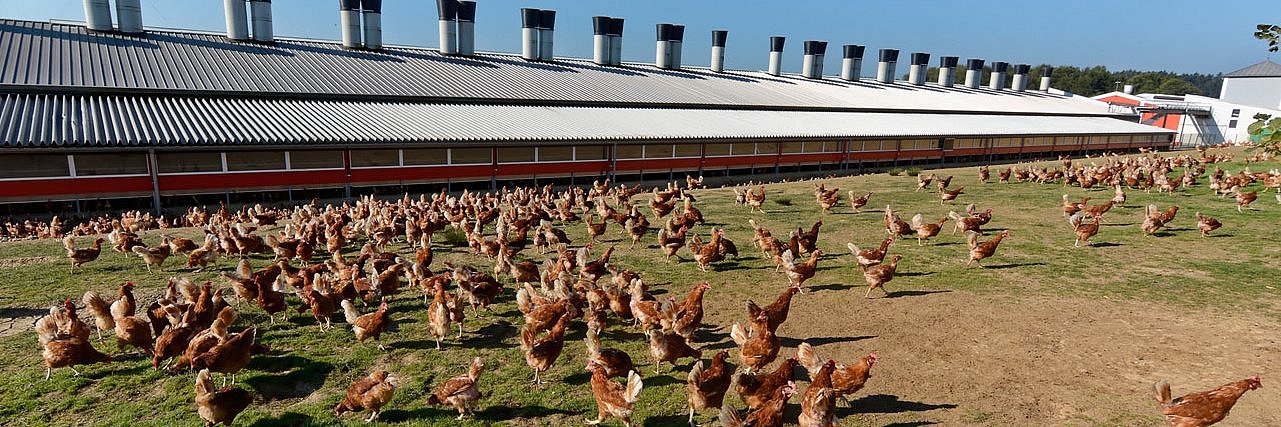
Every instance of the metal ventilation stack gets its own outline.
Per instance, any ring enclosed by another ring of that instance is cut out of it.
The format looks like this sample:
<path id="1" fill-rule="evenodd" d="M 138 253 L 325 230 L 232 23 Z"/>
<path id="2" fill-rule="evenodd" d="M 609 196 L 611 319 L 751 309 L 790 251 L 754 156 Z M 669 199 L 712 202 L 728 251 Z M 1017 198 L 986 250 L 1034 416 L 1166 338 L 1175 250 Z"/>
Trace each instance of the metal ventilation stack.
<path id="1" fill-rule="evenodd" d="M 1048 92 L 1051 87 L 1051 80 L 1053 72 L 1053 67 L 1047 65 L 1044 66 L 1039 88 L 1043 92 Z"/>
<path id="2" fill-rule="evenodd" d="M 593 62 L 598 65 L 611 65 L 610 59 L 611 55 L 610 38 L 608 34 L 609 26 L 612 18 L 605 16 L 592 16 L 593 28 Z"/>
<path id="3" fill-rule="evenodd" d="M 116 0 L 116 5 L 117 17 L 119 25 L 119 31 L 123 33 L 135 34 L 144 32 L 143 25 L 143 20 L 140 0 Z"/>
<path id="4" fill-rule="evenodd" d="M 945 87 L 953 87 L 955 83 L 955 73 L 959 58 L 955 56 L 944 56 L 940 58 L 940 62 L 938 78 L 938 85 Z"/>
<path id="5" fill-rule="evenodd" d="M 673 24 L 670 36 L 669 45 L 671 70 L 672 69 L 678 70 L 682 68 L 683 38 L 685 25 Z"/>
<path id="6" fill-rule="evenodd" d="M 728 30 L 713 30 L 711 34 L 712 38 L 712 42 L 710 64 L 711 71 L 720 73 L 724 71 L 725 48 L 728 34 Z"/>
<path id="7" fill-rule="evenodd" d="M 971 89 L 978 89 L 981 87 L 982 73 L 985 61 L 982 59 L 969 59 L 967 62 L 967 69 L 965 79 L 965 86 Z"/>
<path id="8" fill-rule="evenodd" d="M 927 75 L 930 53 L 916 52 L 911 54 L 911 63 L 909 71 L 909 83 L 916 86 L 924 85 Z"/>
<path id="9" fill-rule="evenodd" d="M 774 76 L 779 76 L 781 72 L 782 53 L 784 48 L 785 41 L 785 37 L 781 36 L 770 36 L 770 47 L 768 68 L 767 73 Z"/>
<path id="10" fill-rule="evenodd" d="M 860 45 L 843 45 L 843 56 L 841 73 L 840 78 L 847 81 L 857 81 L 861 78 L 862 60 L 866 46 Z"/>
<path id="11" fill-rule="evenodd" d="M 252 21 L 253 33 L 252 37 L 254 41 L 266 43 L 274 43 L 272 10 L 270 0 L 251 0 L 250 7 L 250 12 Z"/>
<path id="12" fill-rule="evenodd" d="M 535 61 L 539 59 L 539 25 L 541 18 L 541 10 L 532 8 L 521 8 L 522 25 L 521 33 L 522 35 L 522 58 L 529 61 Z"/>
<path id="13" fill-rule="evenodd" d="M 469 57 L 475 55 L 475 29 L 476 1 L 464 0 L 459 2 L 457 13 L 457 50 L 459 55 Z"/>
<path id="14" fill-rule="evenodd" d="M 803 44 L 804 50 L 802 68 L 802 76 L 812 79 L 821 79 L 823 72 L 823 64 L 827 42 L 823 41 L 805 41 Z"/>
<path id="15" fill-rule="evenodd" d="M 989 83 L 989 88 L 996 91 L 1004 90 L 1005 86 L 1005 79 L 1009 64 L 1005 62 L 993 62 L 992 71 Z"/>
<path id="16" fill-rule="evenodd" d="M 673 31 L 673 24 L 664 23 L 656 24 L 656 46 L 655 67 L 662 69 L 668 69 L 672 68 L 671 40 Z"/>
<path id="17" fill-rule="evenodd" d="M 249 41 L 248 15 L 246 9 L 246 2 L 243 0 L 224 0 L 224 6 L 226 25 L 226 35 L 228 39 L 239 41 Z"/>
<path id="18" fill-rule="evenodd" d="M 113 30 L 112 17 L 110 8 L 110 4 L 108 0 L 84 0 L 84 6 L 86 21 L 86 27 L 91 30 L 98 31 L 109 31 Z"/>
<path id="19" fill-rule="evenodd" d="M 610 45 L 609 64 L 616 66 L 621 66 L 622 37 L 624 25 L 624 18 L 611 18 L 608 26 L 607 33 Z"/>
<path id="20" fill-rule="evenodd" d="M 458 25 L 458 2 L 455 0 L 437 0 L 438 14 L 439 54 L 448 55 L 456 55 L 458 52 L 457 29 Z"/>
<path id="21" fill-rule="evenodd" d="M 364 47 L 371 50 L 382 50 L 381 12 L 381 6 L 382 0 L 361 0 L 361 13 L 363 25 Z"/>
<path id="22" fill-rule="evenodd" d="M 362 47 L 361 32 L 360 6 L 361 0 L 340 0 L 340 16 L 341 38 L 343 46 L 350 49 L 356 49 Z"/>
<path id="23" fill-rule="evenodd" d="M 1016 92 L 1022 92 L 1026 90 L 1028 81 L 1028 74 L 1030 71 L 1030 65 L 1026 64 L 1016 64 L 1014 67 L 1014 74 L 1011 89 Z"/>
<path id="24" fill-rule="evenodd" d="M 895 79 L 895 73 L 896 63 L 899 52 L 897 49 L 880 49 L 880 55 L 878 64 L 877 81 L 886 84 L 892 84 Z"/>

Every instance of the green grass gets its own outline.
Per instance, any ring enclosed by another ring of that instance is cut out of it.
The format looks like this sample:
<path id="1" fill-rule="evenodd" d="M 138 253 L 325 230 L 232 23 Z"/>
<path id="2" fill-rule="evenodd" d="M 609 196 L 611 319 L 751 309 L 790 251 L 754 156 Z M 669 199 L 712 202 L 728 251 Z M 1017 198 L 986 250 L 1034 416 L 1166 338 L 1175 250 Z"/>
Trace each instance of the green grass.
<path id="1" fill-rule="evenodd" d="M 1231 199 L 1214 198 L 1204 184 L 1168 195 L 1129 190 L 1130 202 L 1107 213 L 1094 247 L 1072 248 L 1073 236 L 1059 210 L 1061 194 L 1107 200 L 1112 190 L 1065 188 L 1058 184 L 979 184 L 974 168 L 936 171 L 957 176 L 951 187 L 967 187 L 955 205 L 941 205 L 933 192 L 915 192 L 915 177 L 880 174 L 826 180 L 826 187 L 876 193 L 862 214 L 853 214 L 845 203 L 826 216 L 812 200 L 813 182 L 768 185 L 767 214 L 749 214 L 747 207 L 734 205 L 731 191 L 718 189 L 696 191 L 699 206 L 710 224 L 690 230 L 706 238 L 711 226 L 723 227 L 744 256 L 719 264 L 715 272 L 700 273 L 687 250 L 679 252 L 684 262 L 669 265 L 656 248 L 628 248 L 622 230 L 612 223 L 594 256 L 607 244 L 618 244 L 613 264 L 641 272 L 657 294 L 683 296 L 694 282 L 710 280 L 708 326 L 697 334 L 698 344 L 714 349 L 727 348 L 729 324 L 743 319 L 741 300 L 771 301 L 786 282 L 750 243 L 752 217 L 781 236 L 822 218 L 820 273 L 806 285 L 816 289 L 847 289 L 861 305 L 863 280 L 844 243 L 871 246 L 884 238 L 880 212 L 889 203 L 906 219 L 919 212 L 934 220 L 971 202 L 995 211 L 989 230 L 1009 229 L 1012 234 L 983 268 L 963 269 L 967 253 L 962 235 L 950 236 L 950 221 L 940 236 L 922 246 L 907 238 L 896 241 L 890 253 L 905 255 L 890 292 L 946 290 L 992 295 L 1130 299 L 1187 307 L 1213 307 L 1254 312 L 1281 320 L 1280 290 L 1269 282 L 1242 278 L 1274 277 L 1281 265 L 1276 227 L 1281 211 L 1272 194 L 1261 195 L 1253 210 L 1238 214 Z M 436 351 L 427 329 L 422 299 L 415 289 L 404 290 L 390 304 L 398 329 L 383 336 L 390 352 L 354 342 L 348 325 L 336 320 L 334 330 L 321 333 L 309 313 L 270 325 L 258 307 L 246 304 L 233 331 L 259 324 L 261 340 L 273 346 L 272 354 L 256 357 L 237 379 L 257 400 L 238 420 L 241 425 L 335 424 L 331 411 L 349 384 L 375 367 L 389 370 L 400 384 L 394 401 L 384 410 L 382 421 L 407 425 L 576 424 L 596 416 L 585 367 L 582 323 L 572 326 L 564 353 L 547 375 L 549 384 L 530 387 L 531 372 L 517 347 L 517 329 L 522 322 L 511 285 L 491 313 L 467 319 L 464 339 L 444 341 L 445 351 Z M 148 361 L 129 349 L 113 363 L 81 367 L 81 378 L 59 369 L 47 383 L 34 332 L 27 331 L 0 338 L 0 390 L 0 425 L 60 425 L 195 424 L 193 376 L 153 372 Z M 235 268 L 230 258 L 200 274 L 179 267 L 181 260 L 169 259 L 165 272 L 148 274 L 139 259 L 110 252 L 71 275 L 60 242 L 49 240 L 0 243 L 0 306 L 8 318 L 33 315 L 60 299 L 75 298 L 90 288 L 110 296 L 125 279 L 137 282 L 139 300 L 148 303 L 161 293 L 168 275 L 219 282 L 215 271 Z M 652 364 L 644 367 L 646 387 L 636 408 L 636 425 L 675 425 L 685 422 L 685 376 L 689 359 L 654 376 Z M 482 410 L 475 419 L 456 424 L 453 409 L 426 406 L 426 397 L 443 379 L 462 373 L 472 356 L 483 356 L 488 367 L 481 379 Z M 603 344 L 628 351 L 639 364 L 649 360 L 639 332 L 611 317 Z M 1155 238 L 1138 230 L 1144 204 L 1183 206 L 1169 230 Z M 490 271 L 493 262 L 447 244 L 449 237 L 438 235 L 436 269 L 446 260 Z M 1226 224 L 1212 237 L 1203 239 L 1195 229 L 1195 211 L 1218 217 Z M 953 418 L 968 423 L 990 423 L 1008 416 L 961 408 Z M 586 242 L 585 226 L 566 226 L 577 245 Z M 344 415 L 342 423 L 363 425 L 363 415 Z M 98 348 L 113 355 L 120 352 L 110 341 Z M 268 257 L 252 257 L 254 268 L 266 266 Z M 1250 165 L 1256 171 L 1279 167 L 1269 163 Z M 154 245 L 160 233 L 151 231 L 143 238 Z M 866 425 L 861 415 L 847 420 L 850 425 Z M 532 248 L 521 256 L 544 259 Z M 195 236 L 196 230 L 176 230 L 176 235 Z M 711 411 L 699 415 L 700 422 L 711 422 Z M 1233 173 L 1244 164 L 1220 165 Z M 411 254 L 402 243 L 393 250 Z M 806 322 L 803 313 L 788 322 Z M 833 296 L 817 291 L 811 299 Z M 736 395 L 728 400 L 741 407 Z M 653 233 L 643 242 L 653 245 Z"/>

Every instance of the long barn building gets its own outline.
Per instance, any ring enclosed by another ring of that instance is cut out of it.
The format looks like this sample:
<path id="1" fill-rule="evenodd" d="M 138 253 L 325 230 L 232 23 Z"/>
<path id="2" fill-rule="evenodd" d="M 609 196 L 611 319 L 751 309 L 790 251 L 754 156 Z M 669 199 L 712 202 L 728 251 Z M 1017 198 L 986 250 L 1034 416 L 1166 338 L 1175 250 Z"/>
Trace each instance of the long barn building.
<path id="1" fill-rule="evenodd" d="M 996 62 L 986 84 L 972 75 L 954 85 L 956 57 L 942 57 L 945 74 L 938 83 L 923 81 L 928 55 L 913 54 L 909 80 L 895 79 L 896 51 L 881 49 L 875 78 L 861 76 L 863 46 L 845 46 L 839 77 L 823 73 L 823 45 L 807 41 L 803 75 L 779 72 L 783 39 L 772 40 L 769 71 L 727 71 L 722 68 L 725 33 L 712 34 L 713 68 L 681 65 L 683 34 L 672 26 L 659 25 L 656 64 L 624 63 L 617 58 L 623 20 L 598 17 L 595 58 L 579 59 L 552 56 L 552 22 L 545 11 L 524 10 L 523 53 L 476 53 L 472 44 L 468 1 L 460 11 L 442 11 L 440 21 L 446 48 L 382 47 L 377 28 L 363 28 L 347 14 L 362 13 L 370 23 L 371 6 L 345 0 L 343 43 L 273 38 L 269 13 L 261 20 L 259 9 L 270 2 L 251 1 L 252 20 L 228 2 L 228 33 L 142 29 L 140 19 L 120 19 L 120 28 L 91 19 L 85 24 L 0 20 L 0 203 L 21 204 L 130 198 L 150 206 L 198 199 L 191 196 L 327 190 L 343 194 L 362 187 L 439 185 L 487 187 L 509 181 L 614 178 L 620 181 L 685 175 L 763 174 L 816 169 L 838 171 L 899 165 L 968 163 L 1169 146 L 1171 132 L 1127 121 L 1097 101 L 1049 89 L 1049 76 L 1029 89 L 1025 66 L 1013 66 L 1013 87 L 1006 88 L 1008 64 Z"/>

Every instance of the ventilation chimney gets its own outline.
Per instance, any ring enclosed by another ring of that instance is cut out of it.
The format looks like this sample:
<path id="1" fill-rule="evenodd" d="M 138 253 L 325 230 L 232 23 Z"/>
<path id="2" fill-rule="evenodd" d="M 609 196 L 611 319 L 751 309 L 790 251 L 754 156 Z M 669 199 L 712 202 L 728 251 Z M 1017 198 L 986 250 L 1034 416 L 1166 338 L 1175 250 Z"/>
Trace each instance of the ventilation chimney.
<path id="1" fill-rule="evenodd" d="M 473 56 L 475 52 L 475 37 L 474 33 L 476 9 L 476 1 L 464 0 L 459 2 L 457 12 L 457 46 L 458 54 L 465 56 Z"/>
<path id="2" fill-rule="evenodd" d="M 539 60 L 549 62 L 553 60 L 554 25 L 555 21 L 556 11 L 552 10 L 541 10 L 539 22 Z"/>
<path id="3" fill-rule="evenodd" d="M 678 70 L 682 68 L 683 37 L 685 26 L 673 24 L 670 36 L 669 43 L 671 68 Z"/>
<path id="4" fill-rule="evenodd" d="M 843 45 L 844 54 L 842 62 L 841 79 L 849 81 L 857 81 L 861 78 L 862 58 L 866 47 L 862 45 Z"/>
<path id="5" fill-rule="evenodd" d="M 671 24 L 661 23 L 656 25 L 656 53 L 655 66 L 662 69 L 670 69 L 672 64 L 671 41 L 673 29 Z"/>
<path id="6" fill-rule="evenodd" d="M 143 21 L 140 0 L 116 0 L 116 9 L 120 32 L 125 33 L 134 34 L 143 32 Z"/>
<path id="7" fill-rule="evenodd" d="M 980 59 L 969 59 L 967 62 L 967 70 L 965 80 L 966 87 L 973 89 L 979 89 L 981 86 L 981 75 L 984 65 L 984 60 Z"/>
<path id="8" fill-rule="evenodd" d="M 802 76 L 812 79 L 822 79 L 824 56 L 827 42 L 821 41 L 804 41 L 803 46 L 804 50 L 802 68 Z"/>
<path id="9" fill-rule="evenodd" d="M 1018 64 L 1014 66 L 1014 74 L 1011 87 L 1013 91 L 1020 92 L 1025 91 L 1027 87 L 1028 74 L 1030 71 L 1030 65 L 1026 64 Z"/>
<path id="10" fill-rule="evenodd" d="M 224 4 L 227 38 L 238 41 L 245 41 L 249 40 L 248 20 L 245 2 L 244 0 L 224 0 Z"/>
<path id="11" fill-rule="evenodd" d="M 916 52 L 911 54 L 911 63 L 909 71 L 909 82 L 913 85 L 917 85 L 919 86 L 924 84 L 928 73 L 928 64 L 930 57 L 930 53 Z"/>
<path id="12" fill-rule="evenodd" d="M 1040 82 L 1040 91 L 1044 92 L 1048 92 L 1051 87 L 1051 79 L 1053 72 L 1053 67 L 1046 65 L 1043 69 L 1043 73 Z"/>
<path id="13" fill-rule="evenodd" d="M 361 47 L 361 37 L 360 0 L 340 0 L 340 21 L 342 42 L 344 47 L 353 49 Z"/>
<path id="14" fill-rule="evenodd" d="M 84 5 L 87 29 L 97 31 L 111 31 L 113 27 L 109 1 L 107 0 L 84 0 Z"/>
<path id="15" fill-rule="evenodd" d="M 598 65 L 609 65 L 611 49 L 610 46 L 610 38 L 608 35 L 608 28 L 611 21 L 611 17 L 601 16 L 592 16 L 593 28 L 593 62 Z"/>
<path id="16" fill-rule="evenodd" d="M 541 20 L 541 10 L 532 8 L 521 8 L 522 22 L 522 58 L 526 60 L 533 61 L 538 60 L 539 56 L 539 32 L 538 28 Z M 448 0 L 441 0 L 442 2 Z M 442 23 L 442 29 L 444 24 Z"/>
<path id="17" fill-rule="evenodd" d="M 767 73 L 774 76 L 779 76 L 781 73 L 781 68 L 782 54 L 785 42 L 785 37 L 781 36 L 770 36 L 770 48 L 768 68 Z"/>
<path id="18" fill-rule="evenodd" d="M 615 66 L 621 66 L 622 37 L 624 22 L 624 18 L 610 18 L 609 26 L 607 33 L 610 42 L 609 63 Z"/>
<path id="19" fill-rule="evenodd" d="M 955 83 L 955 73 L 959 58 L 955 56 L 944 56 L 940 58 L 940 63 L 938 77 L 938 85 L 945 87 L 953 87 Z"/>
<path id="20" fill-rule="evenodd" d="M 888 84 L 892 84 L 895 78 L 895 73 L 896 63 L 899 52 L 897 49 L 880 49 L 880 56 L 878 64 L 877 81 Z"/>
<path id="21" fill-rule="evenodd" d="M 253 40 L 260 42 L 269 43 L 274 42 L 271 4 L 270 0 L 251 0 L 250 7 L 250 11 L 253 25 Z"/>
<path id="22" fill-rule="evenodd" d="M 365 48 L 372 50 L 382 50 L 381 12 L 381 6 L 382 0 L 362 0 L 363 34 Z"/>
<path id="23" fill-rule="evenodd" d="M 457 0 L 437 0 L 438 12 L 439 53 L 446 55 L 454 55 L 458 53 L 457 44 L 457 12 L 458 4 Z"/>
<path id="24" fill-rule="evenodd" d="M 999 91 L 1005 89 L 1005 78 L 1009 63 L 997 61 L 993 63 L 989 84 L 990 89 Z"/>
<path id="25" fill-rule="evenodd" d="M 724 72 L 724 51 L 726 44 L 728 34 L 727 30 L 712 30 L 712 42 L 710 67 L 713 72 Z"/>

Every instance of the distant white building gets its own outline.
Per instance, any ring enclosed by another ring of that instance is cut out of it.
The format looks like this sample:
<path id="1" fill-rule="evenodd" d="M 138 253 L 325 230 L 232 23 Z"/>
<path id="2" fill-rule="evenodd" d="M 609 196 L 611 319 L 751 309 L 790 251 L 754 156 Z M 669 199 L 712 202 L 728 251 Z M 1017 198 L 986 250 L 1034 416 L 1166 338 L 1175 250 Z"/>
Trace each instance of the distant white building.
<path id="1" fill-rule="evenodd" d="M 1255 114 L 1281 116 L 1281 65 L 1270 61 L 1264 61 L 1224 75 L 1220 98 L 1194 95 L 1156 94 L 1149 93 L 1131 94 L 1128 84 L 1125 92 L 1113 92 L 1092 97 L 1116 108 L 1129 108 L 1140 115 L 1140 123 L 1176 131 L 1176 146 L 1228 143 L 1243 143 L 1249 140 L 1248 126 L 1253 123 Z"/>
<path id="2" fill-rule="evenodd" d="M 1219 99 L 1223 101 L 1249 106 L 1258 107 L 1274 110 L 1281 109 L 1281 64 L 1266 60 L 1224 75 L 1222 87 Z"/>

